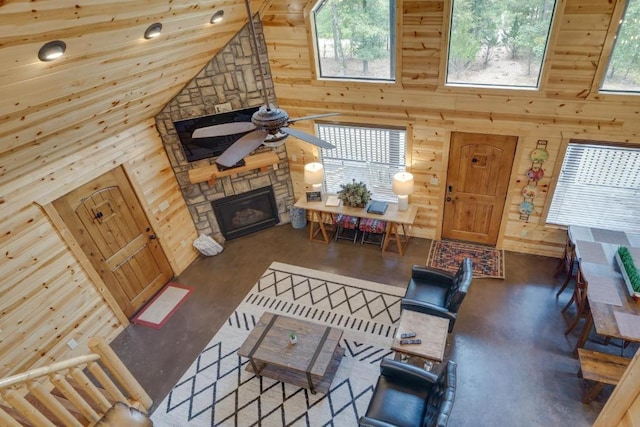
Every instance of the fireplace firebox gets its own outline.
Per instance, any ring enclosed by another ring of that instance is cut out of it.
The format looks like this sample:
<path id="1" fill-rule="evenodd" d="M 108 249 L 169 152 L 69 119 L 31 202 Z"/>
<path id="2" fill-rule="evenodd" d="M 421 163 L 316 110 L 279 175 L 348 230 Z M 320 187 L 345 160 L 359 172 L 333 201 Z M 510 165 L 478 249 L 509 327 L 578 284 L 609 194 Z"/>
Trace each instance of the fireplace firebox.
<path id="1" fill-rule="evenodd" d="M 249 234 L 275 225 L 279 223 L 279 216 L 273 188 L 268 186 L 213 201 L 212 206 L 221 232 L 225 239 L 229 240 Z"/>

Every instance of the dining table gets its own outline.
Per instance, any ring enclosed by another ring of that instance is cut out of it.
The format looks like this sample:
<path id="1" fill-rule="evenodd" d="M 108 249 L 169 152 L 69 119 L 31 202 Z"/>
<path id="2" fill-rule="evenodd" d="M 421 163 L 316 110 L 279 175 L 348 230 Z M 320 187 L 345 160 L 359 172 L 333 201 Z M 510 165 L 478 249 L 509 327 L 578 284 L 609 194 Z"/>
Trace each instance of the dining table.
<path id="1" fill-rule="evenodd" d="M 640 233 L 628 231 L 571 225 L 568 229 L 569 237 L 575 245 L 576 255 L 581 274 L 587 283 L 587 298 L 589 303 L 590 311 L 575 347 L 574 355 L 577 355 L 577 348 L 583 348 L 594 326 L 597 334 L 606 337 L 617 338 L 625 341 L 640 342 L 640 301 L 633 297 L 629 291 L 615 257 L 619 247 L 624 246 L 628 248 L 638 267 L 640 259 Z"/>

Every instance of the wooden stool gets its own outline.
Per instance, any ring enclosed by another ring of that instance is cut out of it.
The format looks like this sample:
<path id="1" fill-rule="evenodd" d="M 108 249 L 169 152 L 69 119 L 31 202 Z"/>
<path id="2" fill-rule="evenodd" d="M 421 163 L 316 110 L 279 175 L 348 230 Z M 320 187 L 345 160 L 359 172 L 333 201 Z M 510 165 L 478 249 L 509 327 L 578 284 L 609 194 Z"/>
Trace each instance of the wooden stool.
<path id="1" fill-rule="evenodd" d="M 580 369 L 578 372 L 578 377 L 595 382 L 592 386 L 586 388 L 583 397 L 582 402 L 586 404 L 595 398 L 606 384 L 616 385 L 624 373 L 631 360 L 623 357 L 608 354 L 579 348 L 578 353 L 580 361 Z"/>

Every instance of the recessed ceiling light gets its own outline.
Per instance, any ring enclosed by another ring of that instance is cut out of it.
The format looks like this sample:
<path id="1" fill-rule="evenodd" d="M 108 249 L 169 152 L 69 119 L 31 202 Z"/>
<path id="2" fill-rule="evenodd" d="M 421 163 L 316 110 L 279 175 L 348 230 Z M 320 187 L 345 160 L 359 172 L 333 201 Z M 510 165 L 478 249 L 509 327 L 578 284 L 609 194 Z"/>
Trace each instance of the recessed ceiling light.
<path id="1" fill-rule="evenodd" d="M 66 45 L 63 41 L 59 40 L 54 40 L 56 41 L 51 41 L 43 45 L 40 49 L 38 53 L 38 58 L 42 61 L 51 61 L 60 57 L 63 55 L 66 49 Z"/>
<path id="2" fill-rule="evenodd" d="M 221 22 L 223 20 L 224 12 L 223 10 L 220 10 L 213 14 L 213 15 L 210 21 L 211 24 L 213 24 Z"/>
<path id="3" fill-rule="evenodd" d="M 150 39 L 155 38 L 159 36 L 162 30 L 162 24 L 157 22 L 152 24 L 145 30 L 144 36 L 146 39 Z"/>

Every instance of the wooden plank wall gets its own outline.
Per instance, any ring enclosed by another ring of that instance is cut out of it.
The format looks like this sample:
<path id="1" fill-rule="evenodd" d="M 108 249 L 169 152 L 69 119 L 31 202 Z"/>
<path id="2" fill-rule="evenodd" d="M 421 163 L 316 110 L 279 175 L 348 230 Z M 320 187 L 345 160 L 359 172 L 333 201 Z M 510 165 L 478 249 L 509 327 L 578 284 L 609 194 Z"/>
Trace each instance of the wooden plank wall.
<path id="1" fill-rule="evenodd" d="M 0 272 L 3 278 L 0 291 L 0 376 L 16 373 L 35 366 L 40 366 L 65 357 L 85 353 L 87 338 L 99 335 L 110 340 L 122 330 L 124 325 L 106 303 L 99 291 L 103 284 L 92 280 L 79 261 L 73 254 L 43 208 L 69 190 L 98 176 L 119 165 L 124 167 L 153 226 L 176 274 L 184 270 L 198 255 L 191 244 L 197 235 L 152 119 L 149 120 L 97 145 L 80 149 L 76 156 L 56 156 L 55 150 L 49 151 L 55 159 L 50 168 L 35 168 L 26 176 L 22 176 L 20 168 L 13 168 L 10 173 L 4 175 L 0 190 L 3 202 L 0 224 L 0 246 L 4 255 L 0 260 Z M 71 338 L 80 344 L 73 352 L 66 344 Z M 158 206 L 166 200 L 170 206 L 162 212 Z"/>
<path id="2" fill-rule="evenodd" d="M 128 321 L 110 308 L 103 298 L 104 285 L 77 253 L 69 250 L 49 202 L 115 167 L 124 167 L 176 275 L 183 270 L 199 255 L 192 246 L 196 233 L 152 119 L 247 22 L 244 2 L 235 0 L 206 0 L 195 3 L 188 0 L 124 0 L 50 1 L 13 0 L 0 2 L 0 94 L 0 238 L 2 282 L 0 288 L 0 377 L 84 351 L 87 338 L 96 334 L 112 339 Z M 52 62 L 40 62 L 37 57 L 38 50 L 46 41 L 61 39 L 67 44 L 66 55 Z M 160 37 L 149 41 L 143 38 L 144 31 L 152 22 L 161 22 L 164 28 Z M 225 9 L 225 20 L 212 26 L 208 20 L 217 9 Z M 66 345 L 72 337 L 80 344 L 73 352 Z M 265 2 L 256 0 L 253 5 L 257 11 Z"/>
<path id="3" fill-rule="evenodd" d="M 410 232 L 418 237 L 440 238 L 450 132 L 470 132 L 518 136 L 518 145 L 498 245 L 507 250 L 560 257 L 566 233 L 562 228 L 544 225 L 544 214 L 550 202 L 549 187 L 557 176 L 566 144 L 572 138 L 640 144 L 640 123 L 636 117 L 640 109 L 638 96 L 604 95 L 597 93 L 598 83 L 594 78 L 607 59 L 601 48 L 612 40 L 619 17 L 621 4 L 604 0 L 559 0 L 558 12 L 550 43 L 550 49 L 540 91 L 460 88 L 445 87 L 443 77 L 449 2 L 438 0 L 398 0 L 398 14 L 403 25 L 399 37 L 399 83 L 381 84 L 351 81 L 319 81 L 314 78 L 315 72 L 308 15 L 316 0 L 275 0 L 262 18 L 276 93 L 280 105 L 293 117 L 326 112 L 341 112 L 334 120 L 349 123 L 369 123 L 407 126 L 410 134 L 410 170 L 416 177 L 416 191 L 409 200 L 419 206 L 417 221 Z M 530 154 L 539 140 L 547 140 L 550 158 L 543 166 L 545 177 L 539 184 L 542 193 L 535 199 L 536 210 L 528 221 L 520 220 L 517 208 L 523 199 L 520 191 L 526 183 L 526 172 L 531 165 Z M 310 145 L 294 140 L 287 145 L 296 195 L 302 195 L 305 188 L 302 177 L 303 164 L 318 156 L 316 150 Z M 313 131 L 313 123 L 308 121 L 295 124 L 302 130 Z M 306 31 L 301 30 L 302 21 L 306 24 Z"/>

